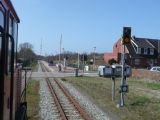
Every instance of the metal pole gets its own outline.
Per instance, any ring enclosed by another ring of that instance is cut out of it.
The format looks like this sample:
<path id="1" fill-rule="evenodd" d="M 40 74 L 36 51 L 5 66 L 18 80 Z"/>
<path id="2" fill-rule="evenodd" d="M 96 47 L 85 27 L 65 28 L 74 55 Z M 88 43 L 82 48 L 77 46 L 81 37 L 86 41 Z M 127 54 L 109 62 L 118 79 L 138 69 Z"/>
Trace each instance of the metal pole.
<path id="1" fill-rule="evenodd" d="M 65 59 L 66 61 L 65 56 L 65 49 L 63 47 L 63 57 L 64 63 L 63 62 L 64 65 L 64 69 L 65 67 Z"/>
<path id="2" fill-rule="evenodd" d="M 125 60 L 125 45 L 122 45 L 122 51 L 123 49 L 122 54 L 122 62 L 121 60 L 122 64 L 122 75 L 121 82 L 121 86 L 125 84 L 125 78 L 124 74 Z M 120 106 L 124 106 L 124 94 L 121 90 L 120 101 Z"/>
<path id="3" fill-rule="evenodd" d="M 95 53 L 96 47 L 94 47 L 94 66 L 95 64 Z"/>
<path id="4" fill-rule="evenodd" d="M 78 70 L 79 68 L 79 52 L 78 54 Z"/>
<path id="5" fill-rule="evenodd" d="M 84 60 L 84 53 L 83 56 L 83 76 L 84 74 L 84 67 L 85 69 Z"/>
<path id="6" fill-rule="evenodd" d="M 62 39 L 62 35 L 61 33 L 60 43 L 60 47 L 59 60 L 59 65 L 61 62 L 61 49 Z"/>
<path id="7" fill-rule="evenodd" d="M 25 70 L 25 95 L 24 102 L 26 102 L 26 84 L 27 74 L 27 70 Z"/>
<path id="8" fill-rule="evenodd" d="M 115 77 L 113 75 L 112 80 L 112 101 L 116 100 L 115 99 Z"/>
<path id="9" fill-rule="evenodd" d="M 40 56 L 42 56 L 42 38 L 41 40 L 40 51 Z"/>

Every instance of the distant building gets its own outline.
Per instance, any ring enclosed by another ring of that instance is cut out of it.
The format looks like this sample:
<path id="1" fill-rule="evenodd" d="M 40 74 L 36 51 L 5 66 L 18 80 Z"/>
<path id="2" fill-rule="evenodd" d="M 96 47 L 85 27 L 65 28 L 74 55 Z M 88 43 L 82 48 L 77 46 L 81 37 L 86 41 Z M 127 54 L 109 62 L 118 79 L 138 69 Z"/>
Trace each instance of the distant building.
<path id="1" fill-rule="evenodd" d="M 134 36 L 133 35 L 131 42 L 131 44 L 126 46 L 126 63 L 131 66 L 137 68 L 149 68 L 153 66 L 156 66 L 160 65 L 160 39 L 154 39 L 142 38 L 138 38 Z M 104 53 L 104 60 L 107 64 L 108 62 L 108 60 L 112 59 L 112 58 L 116 60 L 118 64 L 119 62 L 120 64 L 121 58 L 122 49 L 121 51 L 122 46 L 120 38 L 114 45 L 113 48 L 113 52 L 111 53 Z"/>

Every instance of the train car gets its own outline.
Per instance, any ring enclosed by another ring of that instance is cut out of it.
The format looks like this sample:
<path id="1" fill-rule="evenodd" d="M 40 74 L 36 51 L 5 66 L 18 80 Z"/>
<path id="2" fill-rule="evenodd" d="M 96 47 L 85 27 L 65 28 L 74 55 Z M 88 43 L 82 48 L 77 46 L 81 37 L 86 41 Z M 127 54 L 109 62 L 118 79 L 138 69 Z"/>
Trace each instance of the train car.
<path id="1" fill-rule="evenodd" d="M 23 117 L 24 112 L 21 111 L 26 111 L 25 110 L 23 110 L 27 108 L 25 106 L 27 105 L 23 105 L 22 106 L 20 96 L 21 98 L 21 92 L 18 92 L 22 89 L 20 87 L 21 79 L 21 68 L 17 66 L 17 62 L 16 64 L 17 58 L 17 49 L 18 29 L 18 24 L 20 21 L 20 20 L 10 0 L 0 0 L 0 120 L 13 120 L 24 119 L 27 117 Z M 21 113 L 21 115 L 20 116 L 20 111 Z M 19 85 L 19 89 L 18 87 Z"/>

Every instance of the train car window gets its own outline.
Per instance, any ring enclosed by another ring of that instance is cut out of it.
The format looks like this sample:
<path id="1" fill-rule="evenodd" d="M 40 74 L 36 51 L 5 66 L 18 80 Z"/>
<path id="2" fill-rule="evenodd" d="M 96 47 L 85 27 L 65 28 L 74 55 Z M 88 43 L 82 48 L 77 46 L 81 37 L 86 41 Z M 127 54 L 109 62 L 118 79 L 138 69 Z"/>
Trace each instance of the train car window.
<path id="1" fill-rule="evenodd" d="M 16 60 L 17 48 L 17 44 L 18 36 L 17 38 L 18 32 L 18 26 L 16 21 L 14 21 L 13 31 L 14 33 L 13 32 L 14 35 L 13 36 L 15 45 L 15 49 L 14 49 L 16 54 L 13 55 L 15 55 L 14 59 L 15 57 L 15 63 L 16 65 Z"/>
<path id="2" fill-rule="evenodd" d="M 1 60 L 1 56 L 2 44 L 2 37 L 0 37 L 0 62 Z M 0 33 L 1 35 L 1 31 Z"/>
<path id="3" fill-rule="evenodd" d="M 18 26 L 16 22 L 17 21 L 13 21 L 13 35 L 14 33 L 13 37 L 16 42 L 17 39 L 17 32 Z M 16 43 L 15 42 L 15 44 L 16 44 Z"/>
<path id="4" fill-rule="evenodd" d="M 8 59 L 7 68 L 7 72 L 10 73 L 11 71 L 11 56 L 12 50 L 11 52 L 12 45 L 11 47 L 12 43 L 10 38 L 9 37 L 8 46 L 8 56 L 7 61 Z M 12 37 L 13 35 L 13 26 L 14 26 L 13 22 L 13 18 L 10 14 L 9 21 L 9 33 Z"/>
<path id="5" fill-rule="evenodd" d="M 4 16 L 2 11 L 0 9 L 0 25 L 3 29 L 4 27 Z M 1 61 L 1 56 L 2 44 L 2 35 L 0 38 L 0 59 Z M 0 33 L 1 35 L 1 31 Z"/>
<path id="6" fill-rule="evenodd" d="M 0 25 L 3 29 L 4 27 L 4 16 L 2 11 L 0 9 Z"/>
<path id="7" fill-rule="evenodd" d="M 13 29 L 14 33 L 14 38 L 13 36 L 14 40 L 15 48 L 15 52 L 16 56 L 15 54 L 16 58 L 15 56 L 15 62 L 14 60 L 16 66 L 17 60 L 17 51 L 18 47 L 17 49 L 18 36 L 18 25 L 16 21 L 14 21 L 14 31 Z"/>
<path id="8" fill-rule="evenodd" d="M 12 72 L 11 71 L 11 51 L 12 45 L 11 47 L 12 43 L 11 45 L 11 39 L 9 37 L 8 50 L 8 68 L 7 66 L 8 70 L 8 73 Z"/>
<path id="9" fill-rule="evenodd" d="M 0 62 L 1 60 L 1 56 L 2 44 L 2 37 L 0 37 Z M 0 33 L 1 35 L 1 31 Z"/>
<path id="10" fill-rule="evenodd" d="M 13 19 L 12 15 L 9 19 L 9 34 L 13 36 L 13 32 L 14 28 L 13 30 L 14 25 L 13 23 Z"/>

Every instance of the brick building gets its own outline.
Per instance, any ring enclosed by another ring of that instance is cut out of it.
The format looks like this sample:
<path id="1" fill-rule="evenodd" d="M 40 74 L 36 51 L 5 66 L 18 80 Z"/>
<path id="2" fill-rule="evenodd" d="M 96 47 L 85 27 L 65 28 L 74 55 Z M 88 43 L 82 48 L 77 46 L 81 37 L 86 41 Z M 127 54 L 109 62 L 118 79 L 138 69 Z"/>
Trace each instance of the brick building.
<path id="1" fill-rule="evenodd" d="M 160 65 L 160 40 L 156 39 L 140 38 L 136 38 L 138 37 L 133 36 L 131 42 L 131 44 L 126 46 L 126 63 L 131 66 L 137 68 L 148 68 L 152 66 L 156 66 Z M 104 60 L 107 64 L 108 62 L 108 60 L 113 58 L 114 59 L 118 62 L 116 63 L 120 63 L 121 59 L 122 47 L 121 40 L 120 38 L 114 45 L 113 48 L 113 52 L 111 53 L 104 53 Z"/>

